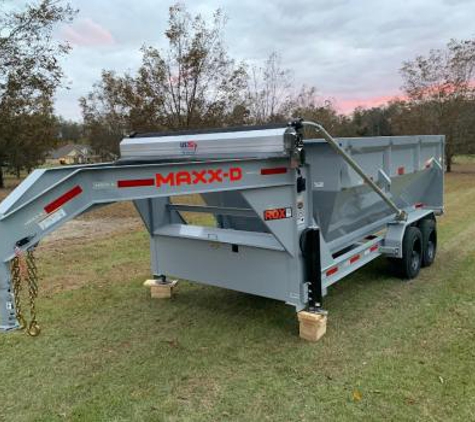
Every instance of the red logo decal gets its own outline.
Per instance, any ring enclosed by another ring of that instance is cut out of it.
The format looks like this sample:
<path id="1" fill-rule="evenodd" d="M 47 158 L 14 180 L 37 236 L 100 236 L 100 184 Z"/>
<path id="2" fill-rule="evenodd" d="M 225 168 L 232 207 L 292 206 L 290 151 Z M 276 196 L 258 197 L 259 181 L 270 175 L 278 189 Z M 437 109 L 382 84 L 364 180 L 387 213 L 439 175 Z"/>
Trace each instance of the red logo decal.
<path id="1" fill-rule="evenodd" d="M 264 220 L 268 221 L 269 220 L 275 220 L 288 218 L 292 217 L 292 208 L 288 207 L 290 208 L 281 208 L 265 210 L 264 213 Z"/>
<path id="2" fill-rule="evenodd" d="M 222 169 L 206 169 L 198 171 L 187 171 L 171 172 L 165 175 L 158 173 L 156 175 L 156 186 L 161 187 L 164 185 L 174 186 L 189 185 L 208 184 L 213 183 L 221 183 L 226 181 L 233 182 L 241 180 L 243 176 L 242 168 L 236 167 L 232 167 L 226 172 Z"/>
<path id="3" fill-rule="evenodd" d="M 195 154 L 197 150 L 198 146 L 197 142 L 193 141 L 188 141 L 184 142 L 181 142 L 180 145 L 181 150 L 183 154 Z"/>

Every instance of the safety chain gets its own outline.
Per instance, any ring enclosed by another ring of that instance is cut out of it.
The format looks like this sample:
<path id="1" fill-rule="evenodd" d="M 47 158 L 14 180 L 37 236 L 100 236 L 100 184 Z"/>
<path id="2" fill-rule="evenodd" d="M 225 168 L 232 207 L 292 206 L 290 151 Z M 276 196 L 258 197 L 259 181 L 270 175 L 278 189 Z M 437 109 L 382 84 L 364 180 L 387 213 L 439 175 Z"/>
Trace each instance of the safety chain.
<path id="1" fill-rule="evenodd" d="M 30 336 L 35 337 L 39 335 L 41 330 L 37 321 L 36 308 L 36 299 L 38 295 L 38 274 L 34 249 L 27 250 L 26 256 L 18 247 L 15 251 L 15 256 L 11 265 L 13 291 L 15 302 L 16 317 L 20 325 L 20 329 L 27 328 L 27 332 Z M 22 309 L 21 298 L 20 298 L 23 286 L 23 282 L 27 283 L 30 308 L 30 323 L 28 324 L 23 314 Z"/>
<path id="2" fill-rule="evenodd" d="M 21 263 L 19 255 L 15 254 L 15 258 L 13 260 L 11 265 L 12 281 L 14 297 L 15 305 L 16 316 L 17 320 L 20 325 L 20 329 L 25 329 L 27 324 L 22 312 L 20 296 L 22 288 L 21 278 L 22 279 L 20 267 Z"/>

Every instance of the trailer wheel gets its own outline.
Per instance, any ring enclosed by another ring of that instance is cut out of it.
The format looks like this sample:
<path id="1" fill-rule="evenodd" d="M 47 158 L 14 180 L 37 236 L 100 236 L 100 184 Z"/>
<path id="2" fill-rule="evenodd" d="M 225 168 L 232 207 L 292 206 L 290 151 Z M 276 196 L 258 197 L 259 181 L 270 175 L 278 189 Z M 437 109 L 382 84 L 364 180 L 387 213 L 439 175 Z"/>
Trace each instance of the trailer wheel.
<path id="1" fill-rule="evenodd" d="M 437 233 L 436 222 L 432 219 L 425 219 L 421 221 L 419 227 L 422 234 L 423 246 L 422 267 L 426 267 L 430 266 L 434 262 L 437 250 Z"/>
<path id="2" fill-rule="evenodd" d="M 394 273 L 395 273 L 400 277 L 406 279 L 412 279 L 418 276 L 422 264 L 423 248 L 422 232 L 416 227 L 410 226 L 406 228 L 402 244 L 402 258 L 389 258 L 390 265 Z"/>

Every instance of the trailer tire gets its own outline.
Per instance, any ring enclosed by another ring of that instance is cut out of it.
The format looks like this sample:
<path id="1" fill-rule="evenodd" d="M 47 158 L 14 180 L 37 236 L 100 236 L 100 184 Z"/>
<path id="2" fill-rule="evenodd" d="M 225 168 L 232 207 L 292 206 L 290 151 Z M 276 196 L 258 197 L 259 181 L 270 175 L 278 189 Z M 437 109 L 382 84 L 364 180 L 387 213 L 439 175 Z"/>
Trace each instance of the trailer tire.
<path id="1" fill-rule="evenodd" d="M 437 232 L 436 221 L 432 219 L 425 219 L 420 222 L 419 228 L 421 232 L 423 241 L 423 246 L 422 267 L 427 267 L 431 265 L 434 261 L 436 256 L 437 248 Z"/>
<path id="2" fill-rule="evenodd" d="M 423 246 L 422 232 L 416 227 L 410 226 L 406 228 L 402 244 L 402 258 L 390 258 L 389 260 L 392 270 L 400 277 L 404 279 L 412 279 L 418 276 L 422 264 Z"/>

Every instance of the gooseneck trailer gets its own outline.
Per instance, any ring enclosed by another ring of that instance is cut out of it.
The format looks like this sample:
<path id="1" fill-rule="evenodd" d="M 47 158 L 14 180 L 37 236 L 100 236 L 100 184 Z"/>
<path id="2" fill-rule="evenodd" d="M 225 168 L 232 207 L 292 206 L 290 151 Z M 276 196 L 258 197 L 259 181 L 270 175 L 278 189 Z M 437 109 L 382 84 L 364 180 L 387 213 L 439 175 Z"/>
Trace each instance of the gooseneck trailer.
<path id="1" fill-rule="evenodd" d="M 430 265 L 434 261 L 437 243 L 436 216 L 443 213 L 444 136 L 406 136 L 335 139 L 319 124 L 297 120 L 288 124 L 260 127 L 248 127 L 201 131 L 135 135 L 121 141 L 121 158 L 113 163 L 36 170 L 0 204 L 0 330 L 8 331 L 19 327 L 11 272 L 11 262 L 19 254 L 34 250 L 43 238 L 73 218 L 98 207 L 120 201 L 133 201 L 150 236 L 151 270 L 157 286 L 167 287 L 171 276 L 283 301 L 299 311 L 302 337 L 317 339 L 324 330 L 325 313 L 322 301 L 330 286 L 382 255 L 388 257 L 391 265 L 404 278 L 416 278 L 421 267 Z M 188 211 L 212 214 L 214 226 L 206 227 L 189 224 L 185 216 Z M 173 196 L 201 195 L 203 205 L 180 204 Z"/>

